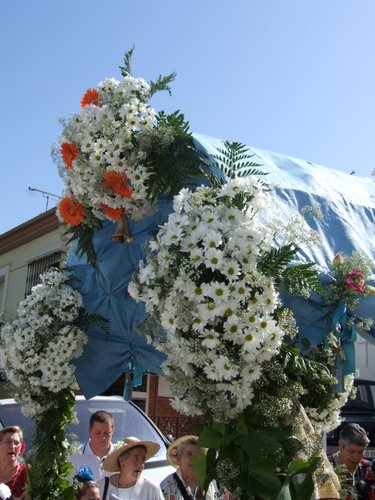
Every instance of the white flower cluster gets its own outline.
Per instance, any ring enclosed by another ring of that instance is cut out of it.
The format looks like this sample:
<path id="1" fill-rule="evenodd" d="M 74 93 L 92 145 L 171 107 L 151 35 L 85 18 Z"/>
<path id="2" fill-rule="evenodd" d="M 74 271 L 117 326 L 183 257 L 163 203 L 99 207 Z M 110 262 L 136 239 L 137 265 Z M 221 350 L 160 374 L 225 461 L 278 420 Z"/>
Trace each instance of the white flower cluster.
<path id="1" fill-rule="evenodd" d="M 5 324 L 2 330 L 2 340 L 0 348 L 0 360 L 5 370 L 8 379 L 16 388 L 17 392 L 16 399 L 22 403 L 24 413 L 32 416 L 37 415 L 41 409 L 45 409 L 44 390 L 55 393 L 65 388 L 76 385 L 74 374 L 76 368 L 71 364 L 72 359 L 81 356 L 83 346 L 87 341 L 87 335 L 75 324 L 83 307 L 82 295 L 66 283 L 68 276 L 61 271 L 51 270 L 41 275 L 42 283 L 34 287 L 30 295 L 20 303 L 17 312 L 17 317 L 11 322 Z"/>
<path id="2" fill-rule="evenodd" d="M 139 273 L 129 286 L 129 292 L 134 299 L 144 301 L 148 313 L 159 321 L 167 335 L 158 339 L 156 347 L 169 356 L 163 366 L 165 374 L 170 379 L 175 398 L 174 407 L 184 413 L 193 414 L 212 413 L 215 420 L 226 419 L 236 416 L 251 402 L 253 395 L 252 383 L 262 375 L 262 363 L 272 358 L 281 344 L 283 333 L 273 318 L 273 313 L 280 303 L 272 278 L 264 275 L 256 267 L 261 254 L 270 250 L 272 240 L 269 230 L 257 221 L 257 213 L 266 196 L 258 180 L 250 177 L 231 180 L 220 188 L 199 187 L 194 193 L 184 188 L 174 200 L 174 211 L 159 231 L 155 240 L 150 242 L 151 252 L 147 264 L 141 264 Z"/>
<path id="3" fill-rule="evenodd" d="M 347 401 L 349 397 L 353 397 L 353 390 L 354 374 L 349 374 L 344 377 L 344 392 L 334 394 L 330 403 L 325 409 L 305 408 L 307 414 L 314 428 L 318 434 L 328 433 L 338 427 L 342 421 L 340 414 L 340 411 Z"/>
<path id="4" fill-rule="evenodd" d="M 98 103 L 85 104 L 80 114 L 74 114 L 66 124 L 60 142 L 75 145 L 79 150 L 71 168 L 64 168 L 64 178 L 67 189 L 65 194 L 70 196 L 84 206 L 91 209 L 95 217 L 103 220 L 106 216 L 103 210 L 103 205 L 112 209 L 122 209 L 136 221 L 153 211 L 153 206 L 146 196 L 146 184 L 149 174 L 146 167 L 142 164 L 145 154 L 135 146 L 134 136 L 142 131 L 153 127 L 155 120 L 155 110 L 147 104 L 151 86 L 143 79 L 128 75 L 121 80 L 107 79 L 98 85 Z M 129 197 L 115 191 L 106 185 L 103 177 L 106 172 L 125 174 L 126 184 L 132 192 Z"/>

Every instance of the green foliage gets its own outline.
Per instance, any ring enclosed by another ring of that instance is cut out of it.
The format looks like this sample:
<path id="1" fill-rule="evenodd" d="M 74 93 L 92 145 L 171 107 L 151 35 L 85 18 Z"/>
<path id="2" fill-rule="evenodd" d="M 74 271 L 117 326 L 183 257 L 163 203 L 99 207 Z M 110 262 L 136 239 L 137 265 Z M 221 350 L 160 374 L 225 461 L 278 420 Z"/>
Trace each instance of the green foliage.
<path id="1" fill-rule="evenodd" d="M 134 52 L 135 47 L 133 44 L 133 47 L 126 52 L 125 51 L 124 58 L 124 66 L 119 66 L 122 76 L 125 77 L 132 74 L 131 67 L 131 60 L 133 52 Z"/>
<path id="2" fill-rule="evenodd" d="M 276 282 L 278 282 L 281 280 L 283 273 L 287 267 L 292 261 L 295 256 L 298 252 L 298 248 L 293 244 L 289 244 L 279 248 L 273 248 L 268 252 L 264 253 L 258 263 L 258 268 L 261 272 L 267 276 L 271 276 L 275 278 Z"/>
<path id="3" fill-rule="evenodd" d="M 326 294 L 325 293 L 320 282 L 317 271 L 312 268 L 316 265 L 313 263 L 307 263 L 303 264 L 296 264 L 285 269 L 285 271 L 283 274 L 283 282 L 287 289 L 291 291 L 301 289 L 309 289 L 313 290 L 322 295 Z"/>
<path id="4" fill-rule="evenodd" d="M 164 127 L 168 128 L 173 131 L 174 135 L 187 138 L 191 138 L 192 134 L 189 130 L 189 122 L 185 121 L 184 114 L 179 111 L 181 110 L 177 110 L 171 114 L 167 114 L 163 111 L 161 111 L 157 114 L 156 118 L 158 126 L 162 129 Z"/>
<path id="5" fill-rule="evenodd" d="M 159 75 L 156 81 L 156 82 L 151 81 L 149 82 L 150 86 L 150 97 L 151 97 L 157 92 L 162 90 L 166 90 L 171 96 L 171 89 L 169 85 L 168 84 L 172 82 L 176 77 L 176 74 L 177 73 L 173 72 L 168 75 L 165 76 Z"/>
<path id="6" fill-rule="evenodd" d="M 335 370 L 336 358 L 334 351 L 326 344 L 321 343 L 316 346 L 307 353 L 302 353 L 299 349 L 284 342 L 280 351 L 280 355 L 285 371 L 290 379 L 297 381 L 306 389 L 299 399 L 302 405 L 306 408 L 316 408 L 319 412 L 328 407 L 335 395 L 334 387 L 338 382 L 333 374 Z M 294 342 L 299 341 L 296 338 Z"/>
<path id="7" fill-rule="evenodd" d="M 176 77 L 176 73 L 173 72 L 165 76 L 159 75 L 155 82 L 151 81 L 149 82 L 150 88 L 150 97 L 152 97 L 156 92 L 160 91 L 165 90 L 171 95 L 171 89 L 169 85 Z M 124 66 L 119 66 L 122 76 L 124 77 L 128 76 L 132 74 L 131 62 L 133 53 L 135 48 L 134 44 L 133 47 L 127 51 L 124 55 Z"/>
<path id="8" fill-rule="evenodd" d="M 249 406 L 237 419 L 229 423 L 206 423 L 199 437 L 200 446 L 209 448 L 207 455 L 195 458 L 193 464 L 199 483 L 203 489 L 207 489 L 210 482 L 214 479 L 231 491 L 242 491 L 242 498 L 247 499 L 255 497 L 270 500 L 282 499 L 305 500 L 310 497 L 313 491 L 313 483 L 312 476 L 317 464 L 317 459 L 313 457 L 307 461 L 294 459 L 295 450 L 289 446 L 289 441 L 294 439 L 292 428 L 286 425 L 279 428 L 262 427 L 259 423 L 259 418 Z"/>
<path id="9" fill-rule="evenodd" d="M 282 283 L 288 291 L 294 293 L 299 290 L 306 289 L 311 289 L 324 296 L 324 291 L 319 280 L 317 271 L 314 268 L 315 263 L 294 264 L 293 260 L 299 250 L 293 243 L 278 248 L 274 248 L 264 254 L 258 263 L 258 267 L 261 272 L 267 276 L 272 276 L 277 284 Z"/>
<path id="10" fill-rule="evenodd" d="M 214 178 L 209 171 L 210 163 L 207 155 L 196 147 L 189 131 L 189 124 L 185 121 L 183 113 L 177 111 L 167 116 L 162 112 L 157 115 L 157 130 L 153 132 L 152 136 L 147 138 L 147 158 L 144 162 L 149 169 L 150 175 L 147 182 L 149 199 L 154 200 L 163 193 L 167 193 L 170 199 L 188 184 L 193 186 L 201 184 L 204 180 L 214 182 Z"/>
<path id="11" fill-rule="evenodd" d="M 284 368 L 286 372 L 292 379 L 297 380 L 302 376 L 308 379 L 310 376 L 324 372 L 329 373 L 329 369 L 325 363 L 312 359 L 308 358 L 307 355 L 303 355 L 299 349 L 289 346 L 285 342 L 280 349 L 280 356 Z"/>
<path id="12" fill-rule="evenodd" d="M 68 245 L 69 244 L 76 240 L 77 242 L 77 254 L 80 256 L 86 255 L 87 260 L 90 265 L 98 272 L 97 259 L 93 241 L 94 234 L 95 230 L 102 228 L 102 224 L 100 220 L 93 217 L 90 220 L 90 224 L 83 223 L 75 226 L 68 226 L 64 232 L 64 236 L 67 240 Z"/>
<path id="13" fill-rule="evenodd" d="M 33 441 L 33 448 L 29 457 L 30 463 L 28 494 L 34 500 L 61 499 L 74 500 L 75 496 L 73 489 L 66 479 L 72 467 L 68 460 L 71 453 L 71 449 L 67 442 L 65 426 L 72 421 L 74 413 L 75 395 L 73 391 L 68 388 L 57 393 L 51 393 L 45 389 L 45 406 L 52 405 L 50 409 L 41 412 L 39 416 L 35 418 L 36 424 L 36 429 Z"/>
<path id="14" fill-rule="evenodd" d="M 213 155 L 213 158 L 217 161 L 217 165 L 226 177 L 226 178 L 231 179 L 253 175 L 261 176 L 267 174 L 259 169 L 261 165 L 251 160 L 254 155 L 249 153 L 249 148 L 246 146 L 238 142 L 228 141 L 224 141 L 224 148 L 217 148 L 220 154 L 221 155 Z"/>

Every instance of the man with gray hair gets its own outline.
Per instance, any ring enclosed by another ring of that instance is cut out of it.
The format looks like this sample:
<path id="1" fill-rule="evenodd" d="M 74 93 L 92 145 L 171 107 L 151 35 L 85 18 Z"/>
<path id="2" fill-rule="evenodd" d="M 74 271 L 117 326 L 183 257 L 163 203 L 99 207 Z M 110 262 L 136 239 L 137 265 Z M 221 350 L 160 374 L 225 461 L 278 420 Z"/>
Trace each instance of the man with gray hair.
<path id="1" fill-rule="evenodd" d="M 341 485 L 343 490 L 352 491 L 356 492 L 359 499 L 369 499 L 368 494 L 371 490 L 370 488 L 373 483 L 372 463 L 363 458 L 364 452 L 370 442 L 366 432 L 361 426 L 355 423 L 350 423 L 341 429 L 339 436 L 339 451 L 328 457 L 340 479 Z"/>

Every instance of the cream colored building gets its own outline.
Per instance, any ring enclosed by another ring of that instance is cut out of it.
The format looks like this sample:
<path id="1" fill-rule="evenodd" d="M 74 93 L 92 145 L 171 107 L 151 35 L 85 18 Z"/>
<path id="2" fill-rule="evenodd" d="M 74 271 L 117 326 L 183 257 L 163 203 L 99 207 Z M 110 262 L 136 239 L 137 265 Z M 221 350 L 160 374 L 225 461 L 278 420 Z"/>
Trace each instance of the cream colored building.
<path id="1" fill-rule="evenodd" d="M 55 212 L 55 207 L 8 231 L 0 236 L 0 308 L 10 315 L 15 314 L 18 304 L 30 291 L 33 286 L 39 282 L 39 275 L 52 266 L 58 266 L 60 261 L 65 255 L 65 247 L 61 237 L 61 230 Z"/>

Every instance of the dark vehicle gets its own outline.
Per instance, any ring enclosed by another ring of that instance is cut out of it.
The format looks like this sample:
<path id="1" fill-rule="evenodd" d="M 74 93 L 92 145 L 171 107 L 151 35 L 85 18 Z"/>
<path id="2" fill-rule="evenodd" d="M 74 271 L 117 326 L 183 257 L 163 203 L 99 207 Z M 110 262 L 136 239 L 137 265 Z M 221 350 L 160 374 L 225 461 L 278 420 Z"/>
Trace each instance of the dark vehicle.
<path id="1" fill-rule="evenodd" d="M 156 441 L 160 446 L 159 452 L 145 464 L 144 476 L 158 482 L 175 470 L 166 460 L 166 450 L 170 443 L 162 434 L 149 417 L 133 403 L 125 400 L 118 396 L 100 396 L 87 400 L 81 396 L 76 396 L 75 410 L 77 415 L 77 423 L 68 426 L 67 433 L 72 435 L 72 439 L 82 444 L 88 440 L 88 427 L 91 414 L 98 410 L 107 410 L 114 416 L 115 430 L 112 439 L 113 444 L 127 437 L 133 436 L 143 440 Z M 32 419 L 24 416 L 21 412 L 21 406 L 12 399 L 1 399 L 0 404 L 0 428 L 12 425 L 19 425 L 23 430 L 27 450 L 32 444 L 32 436 L 35 425 Z"/>
<path id="2" fill-rule="evenodd" d="M 365 429 L 370 440 L 370 443 L 364 454 L 366 458 L 371 459 L 375 458 L 375 381 L 363 379 L 357 379 L 353 382 L 357 389 L 356 395 L 355 399 L 349 399 L 341 411 L 341 415 L 344 419 L 341 425 L 327 435 L 327 453 L 329 454 L 338 450 L 339 434 L 342 427 L 349 423 L 356 423 Z"/>

